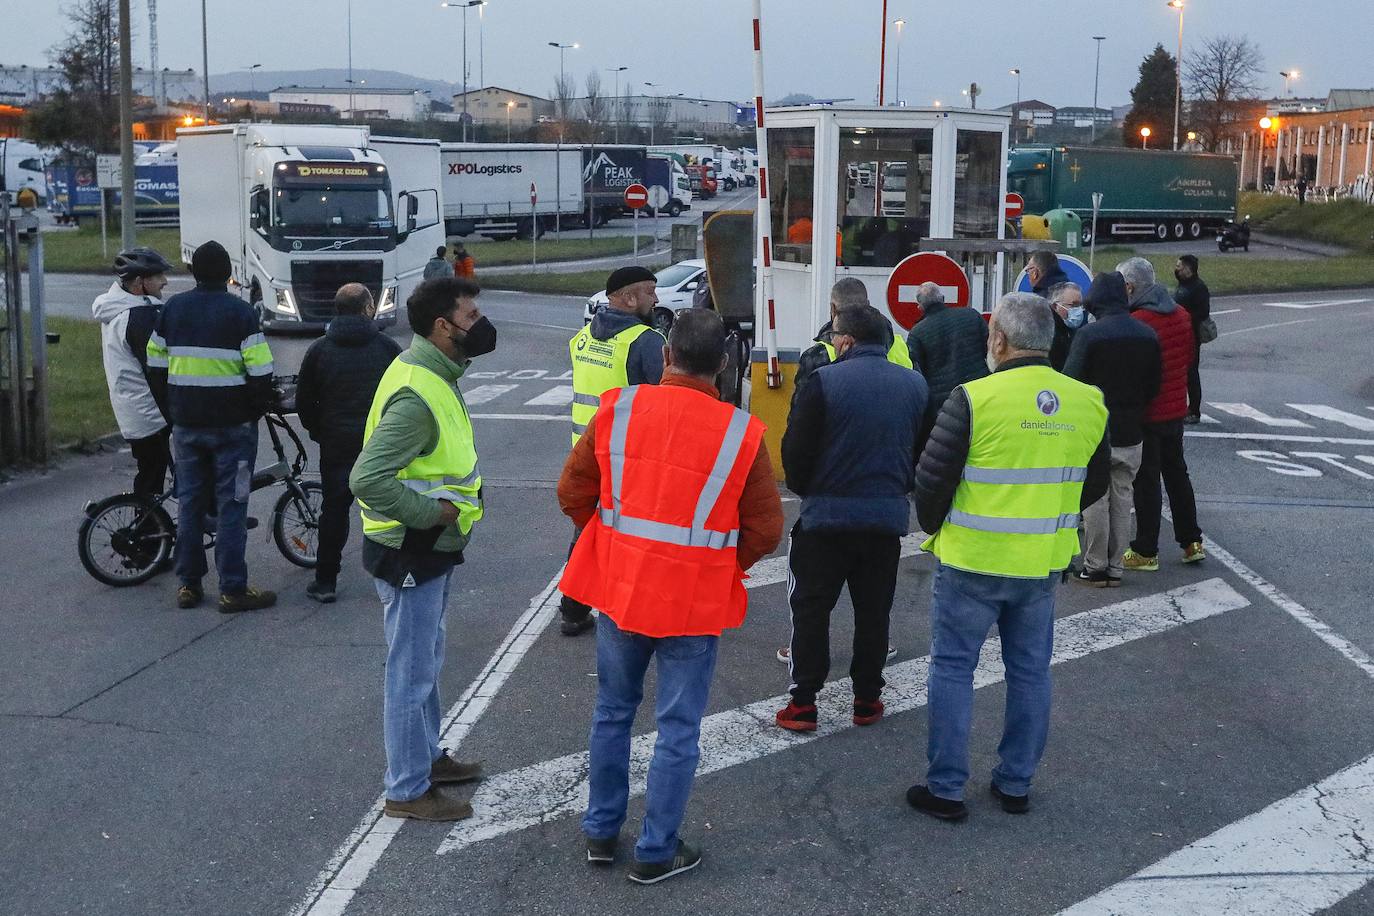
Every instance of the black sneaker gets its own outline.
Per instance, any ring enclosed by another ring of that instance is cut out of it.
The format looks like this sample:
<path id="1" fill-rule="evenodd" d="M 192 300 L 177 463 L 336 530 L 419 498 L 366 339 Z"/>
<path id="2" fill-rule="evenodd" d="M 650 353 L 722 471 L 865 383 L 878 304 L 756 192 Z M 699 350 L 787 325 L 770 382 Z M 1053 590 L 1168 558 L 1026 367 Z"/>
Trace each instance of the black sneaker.
<path id="1" fill-rule="evenodd" d="M 589 615 L 587 617 L 575 620 L 564 618 L 560 624 L 560 631 L 563 636 L 575 637 L 595 627 L 595 620 L 593 616 Z"/>
<path id="2" fill-rule="evenodd" d="M 198 607 L 203 599 L 203 590 L 199 585 L 183 583 L 178 589 L 176 595 L 176 604 L 179 609 L 190 609 Z"/>
<path id="3" fill-rule="evenodd" d="M 317 581 L 312 581 L 306 588 L 306 596 L 323 604 L 334 603 L 336 599 L 336 585 L 333 583 L 324 583 Z"/>
<path id="4" fill-rule="evenodd" d="M 618 835 L 613 837 L 601 839 L 589 837 L 586 838 L 586 859 L 588 863 L 596 865 L 609 865 L 613 863 L 618 841 Z"/>
<path id="5" fill-rule="evenodd" d="M 1030 810 L 1029 795 L 1011 795 L 1003 792 L 995 783 L 990 783 L 990 795 L 999 800 L 1003 811 L 1010 814 L 1025 814 Z"/>
<path id="6" fill-rule="evenodd" d="M 1089 571 L 1085 569 L 1078 572 L 1072 578 L 1075 582 L 1089 587 L 1100 588 L 1121 587 L 1121 578 L 1110 576 L 1105 570 L 1095 571 Z"/>
<path id="7" fill-rule="evenodd" d="M 219 601 L 219 612 L 225 614 L 230 614 L 262 609 L 273 606 L 277 600 L 274 592 L 250 586 L 240 593 L 221 594 Z"/>
<path id="8" fill-rule="evenodd" d="M 654 884 L 693 869 L 699 865 L 702 857 L 700 851 L 689 845 L 685 841 L 679 840 L 676 853 L 672 859 L 663 862 L 647 863 L 635 860 L 627 874 L 629 880 L 636 883 L 646 885 Z"/>
<path id="9" fill-rule="evenodd" d="M 949 821 L 959 821 L 967 817 L 968 811 L 963 801 L 950 800 L 933 795 L 925 785 L 917 784 L 909 788 L 906 795 L 907 802 L 915 809 L 938 819 Z"/>

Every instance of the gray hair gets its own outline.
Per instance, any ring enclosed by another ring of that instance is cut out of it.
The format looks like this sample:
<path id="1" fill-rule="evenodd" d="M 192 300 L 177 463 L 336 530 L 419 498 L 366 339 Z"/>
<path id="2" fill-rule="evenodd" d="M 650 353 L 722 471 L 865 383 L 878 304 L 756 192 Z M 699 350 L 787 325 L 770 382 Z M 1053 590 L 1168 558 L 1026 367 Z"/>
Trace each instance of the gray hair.
<path id="1" fill-rule="evenodd" d="M 1116 270 L 1121 273 L 1125 281 L 1137 290 L 1141 290 L 1152 285 L 1156 282 L 1156 274 L 1153 264 L 1148 260 L 1142 257 L 1137 256 L 1128 259 L 1118 264 Z"/>
<path id="2" fill-rule="evenodd" d="M 840 279 L 833 284 L 830 296 L 831 301 L 840 309 L 853 306 L 866 306 L 870 304 L 867 289 L 863 281 L 857 278 L 847 276 Z"/>
<path id="3" fill-rule="evenodd" d="M 1052 312 L 1048 302 L 1040 296 L 1030 293 L 1013 292 L 1001 296 L 993 312 L 991 321 L 1006 338 L 1008 346 L 1016 350 L 1039 351 L 1047 352 L 1052 344 L 1055 328 Z"/>
<path id="4" fill-rule="evenodd" d="M 1061 296 L 1070 291 L 1077 292 L 1081 295 L 1083 291 L 1080 285 L 1071 281 L 1067 281 L 1055 285 L 1048 290 L 1048 300 L 1052 303 L 1058 303 Z"/>
<path id="5" fill-rule="evenodd" d="M 355 282 L 343 284 L 336 292 L 334 299 L 336 313 L 340 315 L 362 315 L 373 305 L 373 297 L 365 285 Z"/>
<path id="6" fill-rule="evenodd" d="M 916 303 L 924 309 L 934 305 L 941 305 L 945 303 L 945 296 L 939 285 L 933 282 L 927 281 L 920 284 L 917 289 L 916 298 Z"/>

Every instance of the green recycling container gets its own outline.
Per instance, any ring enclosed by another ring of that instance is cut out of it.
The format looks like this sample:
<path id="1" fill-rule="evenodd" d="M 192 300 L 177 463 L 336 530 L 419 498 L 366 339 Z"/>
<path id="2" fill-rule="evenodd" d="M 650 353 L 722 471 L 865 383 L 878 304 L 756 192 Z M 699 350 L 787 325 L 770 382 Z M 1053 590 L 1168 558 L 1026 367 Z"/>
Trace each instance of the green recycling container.
<path id="1" fill-rule="evenodd" d="M 1064 209 L 1053 209 L 1044 214 L 1044 218 L 1048 226 L 1048 233 L 1050 238 L 1060 242 L 1062 251 L 1069 252 L 1081 250 L 1082 246 L 1081 237 L 1081 218 L 1074 210 Z"/>

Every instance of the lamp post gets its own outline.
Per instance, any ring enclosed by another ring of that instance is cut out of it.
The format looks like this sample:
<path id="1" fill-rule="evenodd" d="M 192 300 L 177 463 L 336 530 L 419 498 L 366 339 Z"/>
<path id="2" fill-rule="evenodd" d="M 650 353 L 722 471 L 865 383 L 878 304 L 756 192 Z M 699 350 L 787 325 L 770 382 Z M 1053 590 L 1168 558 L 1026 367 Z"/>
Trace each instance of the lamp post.
<path id="1" fill-rule="evenodd" d="M 1184 0 L 1169 0 L 1168 6 L 1178 12 L 1179 19 L 1178 36 L 1178 48 L 1176 60 L 1176 83 L 1173 140 L 1173 150 L 1179 149 L 1179 134 L 1181 103 L 1181 61 L 1183 48 Z"/>
<path id="2" fill-rule="evenodd" d="M 469 123 L 468 106 L 468 76 L 467 53 L 467 10 L 471 7 L 484 5 L 487 0 L 460 0 L 460 2 L 441 2 L 441 8 L 458 8 L 462 10 L 463 16 L 462 49 L 462 90 L 463 108 L 461 120 L 462 126 L 462 138 L 465 143 L 468 139 L 468 127 Z"/>
<path id="3" fill-rule="evenodd" d="M 507 117 L 507 143 L 511 143 L 511 115 L 516 103 L 512 100 L 508 100 L 505 104 Z"/>
<path id="4" fill-rule="evenodd" d="M 650 130 L 650 145 L 653 145 L 655 141 L 655 112 L 651 110 L 648 117 Z M 664 88 L 661 84 L 645 81 L 644 86 L 660 91 Z M 651 101 L 649 106 L 652 108 L 657 107 L 655 102 Z M 655 93 L 661 98 L 662 92 Z"/>
<path id="5" fill-rule="evenodd" d="M 1008 73 L 1016 77 L 1016 101 L 1013 109 L 1014 115 L 1012 138 L 1013 144 L 1016 140 L 1020 121 L 1021 85 L 1021 68 L 1011 68 Z"/>
<path id="6" fill-rule="evenodd" d="M 1295 69 L 1291 69 L 1286 71 L 1280 71 L 1279 75 L 1285 79 L 1285 96 L 1291 96 L 1291 81 L 1296 79 L 1301 75 L 1299 71 Z"/>
<path id="7" fill-rule="evenodd" d="M 1090 142 L 1095 142 L 1095 138 L 1098 104 L 1098 94 L 1100 71 L 1100 55 L 1101 43 L 1107 36 L 1092 36 L 1096 46 L 1096 58 L 1094 84 L 1093 107 L 1093 115 L 1091 120 L 1090 137 Z"/>
<path id="8" fill-rule="evenodd" d="M 1148 149 L 1148 140 L 1152 133 L 1151 128 L 1144 126 L 1146 127 L 1141 127 L 1139 133 L 1142 139 L 1142 149 Z"/>
<path id="9" fill-rule="evenodd" d="M 484 68 L 484 15 L 486 2 L 485 1 L 478 6 L 479 12 L 479 78 L 480 88 L 486 88 Z"/>
<path id="10" fill-rule="evenodd" d="M 615 76 L 615 100 L 613 110 L 614 132 L 614 143 L 619 144 L 619 125 L 620 121 L 619 110 L 620 103 L 619 84 L 619 73 L 628 70 L 628 66 L 621 66 L 614 68 L 606 68 L 608 72 L 612 72 Z"/>
<path id="11" fill-rule="evenodd" d="M 247 67 L 249 73 L 250 83 L 250 95 L 248 101 L 250 108 L 250 115 L 253 109 L 252 104 L 255 94 L 255 88 L 254 71 L 263 65 L 260 63 L 255 63 Z"/>
<path id="12" fill-rule="evenodd" d="M 347 32 L 347 81 L 349 88 L 349 117 L 353 118 L 356 107 L 354 96 L 354 86 L 352 62 L 352 19 L 351 14 L 352 0 L 348 0 L 346 10 Z"/>
<path id="13" fill-rule="evenodd" d="M 577 42 L 572 43 L 548 42 L 548 46 L 556 48 L 560 51 L 560 58 L 559 101 L 560 134 L 562 130 L 562 123 L 566 117 L 563 98 L 565 75 L 565 50 L 570 49 L 575 49 L 579 47 Z"/>
<path id="14" fill-rule="evenodd" d="M 897 36 L 895 58 L 894 99 L 895 104 L 899 107 L 901 106 L 900 79 L 900 70 L 902 39 L 904 27 L 906 23 L 905 18 L 897 18 L 893 23 L 897 29 Z"/>
<path id="15" fill-rule="evenodd" d="M 210 122 L 210 101 L 208 71 L 208 33 L 207 0 L 201 0 L 202 12 L 202 45 L 203 67 L 204 113 L 204 122 L 207 127 Z"/>

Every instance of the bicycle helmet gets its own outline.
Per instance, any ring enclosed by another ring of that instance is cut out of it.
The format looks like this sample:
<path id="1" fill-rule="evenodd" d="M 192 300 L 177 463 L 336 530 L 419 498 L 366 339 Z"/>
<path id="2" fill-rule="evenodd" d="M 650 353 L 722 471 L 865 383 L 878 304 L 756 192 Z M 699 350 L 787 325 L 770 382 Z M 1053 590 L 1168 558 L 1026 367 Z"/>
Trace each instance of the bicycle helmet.
<path id="1" fill-rule="evenodd" d="M 137 247 L 120 252 L 115 258 L 113 268 L 115 274 L 123 284 L 139 278 L 164 274 L 172 270 L 172 265 L 156 250 L 145 247 Z"/>

